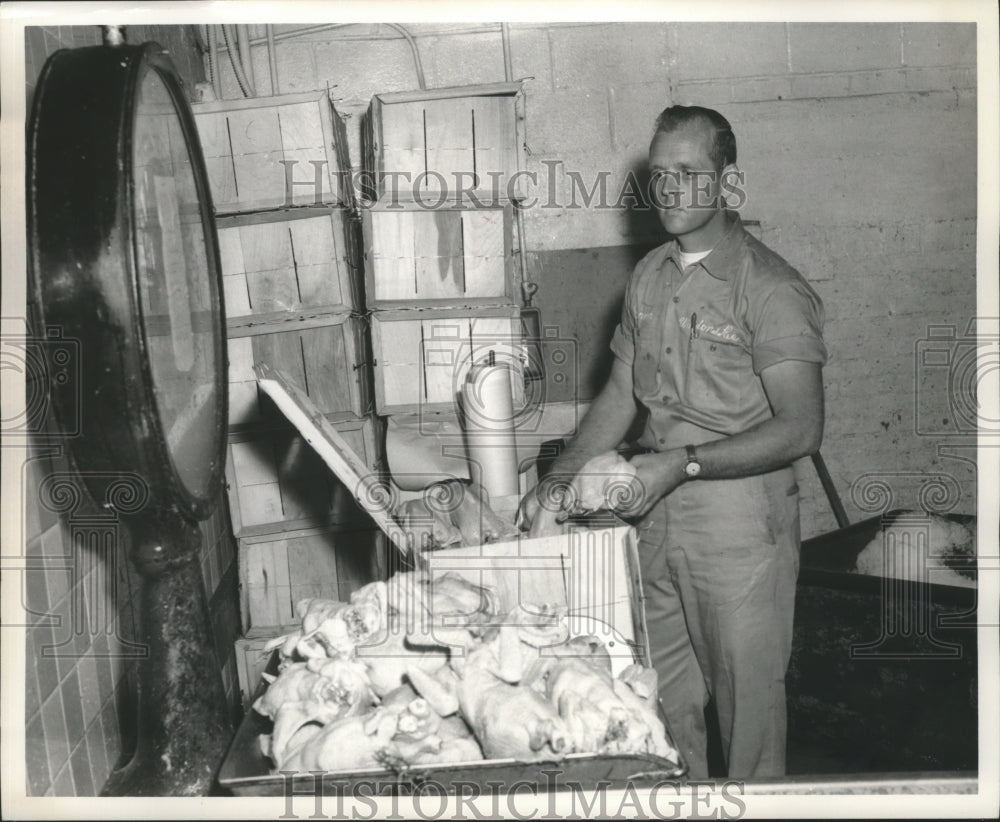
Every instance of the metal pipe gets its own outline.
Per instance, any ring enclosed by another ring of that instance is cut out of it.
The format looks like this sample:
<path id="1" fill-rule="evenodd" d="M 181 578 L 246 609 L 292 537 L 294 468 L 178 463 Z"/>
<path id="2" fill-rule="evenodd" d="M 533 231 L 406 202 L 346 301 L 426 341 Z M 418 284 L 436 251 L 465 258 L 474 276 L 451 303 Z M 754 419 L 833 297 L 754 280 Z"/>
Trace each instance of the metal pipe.
<path id="1" fill-rule="evenodd" d="M 209 60 L 211 80 L 215 94 L 216 100 L 222 100 L 222 95 L 221 73 L 219 62 L 218 39 L 218 26 L 206 25 L 206 33 L 209 45 Z"/>
<path id="2" fill-rule="evenodd" d="M 394 23 L 386 23 L 387 26 L 400 33 L 406 40 L 410 47 L 415 66 L 419 88 L 425 90 L 426 86 L 422 63 L 416 43 L 409 31 L 402 26 Z"/>
<path id="3" fill-rule="evenodd" d="M 276 56 L 276 47 L 274 33 L 274 28 L 272 24 L 266 24 L 267 47 L 269 63 L 271 92 L 272 96 L 278 94 L 278 72 Z"/>
<path id="4" fill-rule="evenodd" d="M 342 28 L 353 25 L 369 25 L 362 23 L 356 24 L 343 23 L 339 24 L 326 24 L 303 27 L 274 33 L 275 42 L 304 35 Z M 498 28 L 494 25 L 490 26 L 468 26 L 455 33 L 467 34 L 495 32 Z M 249 42 L 251 46 L 266 44 L 266 37 L 251 38 Z M 357 39 L 378 39 L 374 38 L 351 35 L 350 37 Z"/>
<path id="5" fill-rule="evenodd" d="M 510 44 L 510 38 L 509 23 L 501 23 L 501 32 L 503 51 L 505 78 L 505 82 L 512 82 L 513 78 L 512 64 Z"/>
<path id="6" fill-rule="evenodd" d="M 221 27 L 224 40 L 237 82 L 244 96 L 247 97 L 255 96 L 255 93 L 249 85 L 243 70 L 239 56 L 234 51 L 227 26 L 223 23 Z"/>
<path id="7" fill-rule="evenodd" d="M 249 29 L 246 24 L 235 25 L 237 45 L 240 60 L 250 88 L 252 95 L 256 95 L 256 85 L 252 54 L 249 38 Z"/>

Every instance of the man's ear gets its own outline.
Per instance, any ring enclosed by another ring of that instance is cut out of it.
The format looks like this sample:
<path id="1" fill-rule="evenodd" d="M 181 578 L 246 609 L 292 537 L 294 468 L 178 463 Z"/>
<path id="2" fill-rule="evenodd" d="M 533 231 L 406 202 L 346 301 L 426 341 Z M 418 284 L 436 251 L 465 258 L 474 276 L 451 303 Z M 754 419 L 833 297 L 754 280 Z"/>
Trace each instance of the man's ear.
<path id="1" fill-rule="evenodd" d="M 738 167 L 736 163 L 728 163 L 720 173 L 720 196 L 725 207 L 731 210 L 737 211 L 741 209 L 745 203 L 747 198 L 744 182 L 744 174 Z"/>

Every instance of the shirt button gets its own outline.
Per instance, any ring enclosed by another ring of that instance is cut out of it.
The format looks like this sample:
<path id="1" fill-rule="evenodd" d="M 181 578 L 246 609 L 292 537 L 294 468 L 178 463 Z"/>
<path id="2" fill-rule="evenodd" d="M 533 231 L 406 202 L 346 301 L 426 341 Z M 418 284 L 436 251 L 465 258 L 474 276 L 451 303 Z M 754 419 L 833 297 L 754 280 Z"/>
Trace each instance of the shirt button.
<path id="1" fill-rule="evenodd" d="M 663 438 L 659 438 L 658 441 L 660 445 L 664 445 L 665 443 L 665 439 Z"/>
<path id="2" fill-rule="evenodd" d="M 672 350 L 669 346 L 665 348 L 665 353 L 667 354 L 671 354 Z"/>
<path id="3" fill-rule="evenodd" d="M 711 344 L 710 347 L 710 351 L 716 351 L 716 346 L 715 344 Z"/>
<path id="4" fill-rule="evenodd" d="M 673 301 L 675 304 L 680 302 L 678 301 L 680 301 L 678 296 L 674 296 L 673 299 Z"/>
<path id="5" fill-rule="evenodd" d="M 666 394 L 661 397 L 661 401 L 665 404 L 669 402 L 669 398 Z"/>

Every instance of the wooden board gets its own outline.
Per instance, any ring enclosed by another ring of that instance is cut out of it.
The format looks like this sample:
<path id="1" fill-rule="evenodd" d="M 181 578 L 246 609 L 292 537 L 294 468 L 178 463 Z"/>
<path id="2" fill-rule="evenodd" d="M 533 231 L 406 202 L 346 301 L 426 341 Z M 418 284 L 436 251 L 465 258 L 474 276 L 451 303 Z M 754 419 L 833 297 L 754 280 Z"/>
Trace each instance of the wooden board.
<path id="1" fill-rule="evenodd" d="M 412 209 L 402 210 L 375 208 L 363 211 L 363 232 L 365 240 L 365 273 L 367 306 L 371 308 L 496 305 L 513 303 L 511 231 L 512 211 L 509 206 L 478 209 L 452 207 L 434 210 Z"/>
<path id="2" fill-rule="evenodd" d="M 340 311 L 358 308 L 361 304 L 359 277 L 351 249 L 353 225 L 346 211 L 338 208 L 307 209 L 219 219 L 217 223 L 227 319 L 231 325 L 240 324 L 240 318 L 251 317 L 261 322 L 290 312 L 313 311 Z"/>
<path id="3" fill-rule="evenodd" d="M 341 313 L 293 321 L 279 322 L 230 330 L 228 342 L 229 360 L 229 427 L 250 425 L 281 418 L 265 398 L 259 397 L 253 365 L 266 363 L 283 372 L 291 382 L 306 393 L 321 412 L 337 419 L 357 419 L 366 413 L 370 395 L 367 369 L 359 366 L 365 361 L 364 325 L 360 318 Z"/>
<path id="4" fill-rule="evenodd" d="M 260 385 L 290 422 L 296 428 L 343 483 L 353 491 L 356 500 L 368 513 L 380 529 L 392 538 L 400 552 L 406 554 L 406 541 L 401 541 L 389 508 L 390 493 L 383 479 L 364 464 L 345 439 L 325 417 L 308 395 L 277 369 L 267 363 L 253 367 Z"/>
<path id="5" fill-rule="evenodd" d="M 347 175 L 351 169 L 346 147 L 346 132 L 342 119 L 325 93 L 308 93 L 196 104 L 192 106 L 207 168 L 215 210 L 222 214 L 256 209 L 333 203 L 350 206 L 354 205 L 354 194 Z"/>
<path id="6" fill-rule="evenodd" d="M 468 195 L 496 203 L 523 196 L 517 172 L 522 166 L 523 137 L 521 133 L 523 95 L 521 83 L 503 83 L 376 95 L 366 115 L 364 126 L 365 164 L 370 176 L 366 184 L 366 195 L 373 200 L 411 201 L 417 199 Z"/>
<path id="7" fill-rule="evenodd" d="M 629 645 L 628 653 L 634 653 L 647 665 L 649 658 L 648 641 L 642 603 L 636 532 L 633 527 L 611 517 L 602 517 L 592 524 L 573 525 L 565 535 L 532 539 L 525 537 L 511 541 L 442 550 L 423 554 L 432 575 L 454 571 L 473 583 L 496 588 L 503 608 L 550 604 L 568 607 L 571 631 L 588 632 L 588 625 L 607 625 L 606 633 L 617 632 Z"/>
<path id="8" fill-rule="evenodd" d="M 523 345 L 518 309 L 515 305 L 492 308 L 466 309 L 432 309 L 376 311 L 371 316 L 376 411 L 380 414 L 387 415 L 425 411 L 455 411 L 455 399 L 472 363 L 484 360 L 492 349 L 498 361 L 511 365 L 511 387 L 515 408 L 520 407 L 524 402 Z"/>
<path id="9" fill-rule="evenodd" d="M 380 577 L 382 562 L 376 555 L 381 543 L 378 530 L 369 526 L 351 529 L 339 528 L 307 529 L 239 539 L 239 554 L 241 610 L 244 630 L 292 624 L 299 621 L 294 607 L 301 599 L 315 597 L 347 601 L 353 591 Z"/>
<path id="10" fill-rule="evenodd" d="M 261 675 L 265 669 L 272 653 L 263 649 L 273 638 L 282 636 L 297 629 L 298 623 L 292 623 L 284 626 L 271 626 L 248 629 L 246 636 L 236 639 L 234 643 L 237 669 L 237 675 L 243 711 L 250 711 L 253 696 L 261 680 Z"/>
<path id="11" fill-rule="evenodd" d="M 226 477 L 233 531 L 236 536 L 259 535 L 294 528 L 333 524 L 356 523 L 366 517 L 355 501 L 351 490 L 344 486 L 294 428 L 286 427 L 230 434 L 227 452 Z M 379 458 L 372 418 L 332 423 L 368 468 L 378 470 Z"/>

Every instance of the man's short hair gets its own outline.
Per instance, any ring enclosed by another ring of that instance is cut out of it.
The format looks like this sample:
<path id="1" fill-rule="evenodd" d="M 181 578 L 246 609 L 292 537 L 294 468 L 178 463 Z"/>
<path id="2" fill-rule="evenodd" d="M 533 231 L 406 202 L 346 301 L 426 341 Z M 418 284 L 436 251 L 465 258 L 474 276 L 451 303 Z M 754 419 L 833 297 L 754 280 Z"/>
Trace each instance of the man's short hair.
<path id="1" fill-rule="evenodd" d="M 713 136 L 709 151 L 709 156 L 716 166 L 716 171 L 720 171 L 727 165 L 736 162 L 737 156 L 736 140 L 730 124 L 726 118 L 717 111 L 699 106 L 687 106 L 675 105 L 667 108 L 661 112 L 656 121 L 656 132 L 670 133 L 683 128 L 694 126 L 704 128 Z"/>

